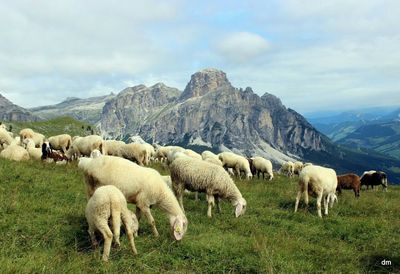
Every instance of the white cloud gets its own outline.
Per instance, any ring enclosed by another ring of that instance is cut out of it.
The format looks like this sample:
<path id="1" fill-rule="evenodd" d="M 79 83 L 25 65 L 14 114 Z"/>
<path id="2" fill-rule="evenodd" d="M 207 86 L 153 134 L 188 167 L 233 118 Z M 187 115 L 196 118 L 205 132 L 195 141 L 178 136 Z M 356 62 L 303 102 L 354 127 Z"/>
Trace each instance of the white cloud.
<path id="1" fill-rule="evenodd" d="M 225 60 L 229 62 L 238 63 L 245 63 L 252 62 L 256 58 L 262 55 L 266 52 L 269 47 L 269 43 L 261 36 L 257 34 L 253 33 L 245 32 L 236 32 L 225 36 L 220 39 L 217 43 L 216 49 Z"/>

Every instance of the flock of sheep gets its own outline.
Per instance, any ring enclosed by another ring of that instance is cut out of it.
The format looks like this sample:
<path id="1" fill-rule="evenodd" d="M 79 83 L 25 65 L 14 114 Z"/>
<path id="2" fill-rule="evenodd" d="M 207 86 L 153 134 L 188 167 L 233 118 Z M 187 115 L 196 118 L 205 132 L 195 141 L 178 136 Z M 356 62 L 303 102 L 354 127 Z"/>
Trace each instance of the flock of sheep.
<path id="1" fill-rule="evenodd" d="M 231 152 L 223 152 L 217 155 L 210 151 L 204 151 L 201 155 L 194 151 L 177 146 L 163 146 L 144 143 L 126 143 L 114 140 L 103 140 L 101 136 L 93 135 L 82 137 L 65 134 L 50 137 L 46 139 L 44 135 L 29 129 L 23 129 L 16 138 L 2 123 L 0 127 L 0 157 L 16 161 L 22 161 L 30 159 L 54 162 L 61 165 L 73 160 L 78 160 L 78 166 L 84 173 L 88 201 L 85 213 L 89 226 L 88 230 L 93 246 L 98 246 L 94 233 L 97 229 L 104 238 L 103 260 L 108 261 L 112 239 L 119 246 L 120 225 L 123 223 L 134 254 L 138 254 L 133 240 L 139 226 L 138 222 L 143 214 L 150 224 L 155 236 L 159 235 L 150 209 L 154 204 L 169 216 L 171 232 L 176 241 L 182 239 L 188 226 L 183 204 L 184 192 L 189 191 L 198 192 L 205 193 L 208 206 L 207 215 L 212 217 L 212 209 L 216 205 L 219 212 L 221 199 L 229 201 L 234 208 L 234 214 L 237 218 L 246 212 L 247 203 L 231 177 L 251 179 L 255 175 L 270 180 L 274 178 L 272 162 L 261 157 L 246 158 Z M 321 203 L 323 200 L 325 215 L 337 199 L 336 192 L 345 189 L 353 189 L 357 198 L 361 185 L 382 185 L 387 188 L 387 178 L 383 172 L 371 171 L 365 172 L 361 178 L 354 174 L 339 175 L 332 169 L 307 163 L 295 162 L 282 163 L 279 173 L 289 176 L 297 175 L 299 179 L 295 207 L 296 213 L 301 196 L 305 195 L 305 203 L 308 204 L 308 194 L 317 197 L 317 215 L 322 218 Z M 152 161 L 164 162 L 170 170 L 170 176 L 162 176 L 154 169 L 146 167 Z M 131 212 L 127 207 L 127 203 L 136 204 L 136 213 Z"/>

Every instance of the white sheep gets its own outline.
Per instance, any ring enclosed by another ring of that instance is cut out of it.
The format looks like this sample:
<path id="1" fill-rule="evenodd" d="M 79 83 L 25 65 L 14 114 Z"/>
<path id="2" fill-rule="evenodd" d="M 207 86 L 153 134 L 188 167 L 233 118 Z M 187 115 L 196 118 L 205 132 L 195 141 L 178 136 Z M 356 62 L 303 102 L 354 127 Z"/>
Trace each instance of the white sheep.
<path id="1" fill-rule="evenodd" d="M 1 127 L 0 130 L 0 147 L 3 147 L 4 144 L 9 145 L 14 141 L 14 140 L 10 134 L 5 128 Z"/>
<path id="2" fill-rule="evenodd" d="M 220 166 L 222 167 L 223 165 L 221 161 L 217 158 L 214 158 L 210 157 L 205 159 L 204 160 L 204 161 L 215 164 L 216 165 Z"/>
<path id="3" fill-rule="evenodd" d="M 155 158 L 157 158 L 161 162 L 167 159 L 167 156 L 169 152 L 173 151 L 184 152 L 185 149 L 181 147 L 177 146 L 161 146 L 157 144 L 152 145 L 155 147 Z"/>
<path id="4" fill-rule="evenodd" d="M 258 178 L 260 178 L 260 172 L 262 175 L 264 180 L 265 173 L 267 173 L 269 181 L 270 180 L 272 180 L 274 176 L 273 173 L 273 167 L 271 161 L 257 156 L 258 157 L 253 157 L 249 159 L 250 168 L 253 175 L 254 177 L 257 173 Z"/>
<path id="5" fill-rule="evenodd" d="M 126 233 L 130 242 L 131 248 L 134 255 L 136 255 L 137 251 L 134 242 L 134 234 L 136 234 L 138 230 L 138 220 L 134 213 L 127 208 L 127 203 L 125 198 L 121 191 L 116 187 L 112 185 L 108 185 L 106 186 L 102 186 L 97 188 L 88 202 L 86 207 L 85 214 L 88 224 L 88 231 L 93 246 L 97 248 L 98 244 L 95 235 L 96 230 L 100 231 L 104 239 L 103 261 L 108 261 L 112 240 L 114 235 L 114 242 L 120 247 L 120 243 L 119 239 L 120 235 L 121 219 L 125 227 Z M 108 224 L 110 217 L 113 231 L 113 233 Z"/>
<path id="6" fill-rule="evenodd" d="M 292 177 L 294 173 L 294 163 L 290 161 L 286 162 L 284 162 L 279 170 L 279 173 L 284 174 L 289 177 Z"/>
<path id="7" fill-rule="evenodd" d="M 304 164 L 302 163 L 303 162 L 297 161 L 293 163 L 293 174 L 299 175 L 301 171 L 304 166 Z"/>
<path id="8" fill-rule="evenodd" d="M 30 159 L 28 151 L 14 142 L 3 149 L 0 153 L 0 157 L 3 158 L 15 161 L 26 161 Z"/>
<path id="9" fill-rule="evenodd" d="M 52 149 L 61 150 L 65 154 L 69 148 L 72 142 L 72 139 L 70 135 L 68 134 L 62 134 L 54 136 L 48 138 L 48 141 Z"/>
<path id="10" fill-rule="evenodd" d="M 328 203 L 334 201 L 336 196 L 335 194 L 337 186 L 337 177 L 336 172 L 332 169 L 315 165 L 311 165 L 306 167 L 300 172 L 298 186 L 298 191 L 296 199 L 295 208 L 295 212 L 297 212 L 298 206 L 302 193 L 304 193 L 305 197 L 305 203 L 308 207 L 308 194 L 317 197 L 317 206 L 318 216 L 322 218 L 321 209 L 321 203 L 323 198 L 324 202 L 325 215 L 328 215 Z"/>
<path id="11" fill-rule="evenodd" d="M 224 169 L 225 168 L 231 168 L 235 171 L 237 176 L 241 179 L 241 172 L 243 171 L 245 174 L 247 179 L 251 179 L 252 178 L 252 174 L 251 172 L 249 163 L 247 159 L 242 156 L 236 154 L 231 152 L 223 152 L 218 155 L 219 159 L 223 164 Z"/>
<path id="12" fill-rule="evenodd" d="M 42 148 L 36 148 L 35 145 L 34 141 L 30 138 L 26 138 L 23 142 L 23 143 L 26 147 L 27 152 L 29 153 L 30 159 L 37 160 L 41 160 L 42 158 Z"/>
<path id="13" fill-rule="evenodd" d="M 88 136 L 82 137 L 76 136 L 73 138 L 72 143 L 67 152 L 66 151 L 66 155 L 70 160 L 74 157 L 86 156 L 90 156 L 91 152 L 96 149 L 102 152 L 103 152 L 103 140 L 101 136 L 95 135 L 90 135 Z"/>
<path id="14" fill-rule="evenodd" d="M 104 150 L 104 155 L 108 155 L 122 157 L 122 147 L 126 144 L 122 141 L 114 140 L 106 140 L 102 143 L 104 144 L 103 152 Z"/>
<path id="15" fill-rule="evenodd" d="M 78 166 L 85 172 L 86 186 L 86 190 L 88 197 L 92 196 L 96 187 L 103 185 L 113 185 L 119 188 L 124 195 L 128 202 L 136 204 L 136 214 L 139 219 L 142 213 L 146 216 L 153 229 L 153 233 L 157 236 L 159 235 L 155 225 L 155 222 L 150 210 L 150 206 L 157 205 L 168 214 L 173 234 L 176 240 L 181 240 L 186 231 L 188 222 L 184 213 L 180 207 L 176 198 L 159 173 L 154 169 L 142 167 L 128 160 L 113 156 L 102 156 L 94 158 L 80 158 Z"/>
<path id="16" fill-rule="evenodd" d="M 220 206 L 219 204 L 220 198 L 227 199 L 235 208 L 235 216 L 238 217 L 244 214 L 246 207 L 246 202 L 239 190 L 231 178 L 223 168 L 217 165 L 201 160 L 185 157 L 177 157 L 170 165 L 172 183 L 174 192 L 178 198 L 182 210 L 184 210 L 183 203 L 183 192 L 185 188 L 191 191 L 205 192 L 208 204 L 208 209 L 207 213 L 208 217 L 211 217 L 211 211 L 215 202 L 217 205 L 218 211 L 220 211 Z"/>
<path id="17" fill-rule="evenodd" d="M 206 150 L 207 151 L 203 151 L 201 155 L 203 160 L 205 160 L 209 158 L 220 159 L 217 157 L 219 156 L 210 151 Z"/>
<path id="18" fill-rule="evenodd" d="M 196 152 L 190 149 L 185 149 L 183 153 L 192 158 L 199 159 L 201 160 L 202 158 L 202 156 Z"/>
<path id="19" fill-rule="evenodd" d="M 28 128 L 24 128 L 26 129 L 22 129 L 19 134 L 21 142 L 23 142 L 25 139 L 30 138 L 34 141 L 35 145 L 35 147 L 41 147 L 45 140 L 45 136 L 42 134 L 35 132 L 32 129 Z"/>
<path id="20" fill-rule="evenodd" d="M 146 162 L 148 157 L 147 156 L 147 148 L 143 144 L 135 143 L 130 143 L 121 146 L 121 156 L 126 159 L 136 162 L 141 166 L 143 166 Z"/>

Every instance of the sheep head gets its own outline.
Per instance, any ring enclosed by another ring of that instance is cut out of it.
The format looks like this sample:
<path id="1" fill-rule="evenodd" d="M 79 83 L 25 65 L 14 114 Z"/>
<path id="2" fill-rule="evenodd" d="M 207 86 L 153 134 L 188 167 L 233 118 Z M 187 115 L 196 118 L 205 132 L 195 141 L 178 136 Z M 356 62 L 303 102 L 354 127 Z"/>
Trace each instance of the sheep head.
<path id="1" fill-rule="evenodd" d="M 178 241 L 180 241 L 183 237 L 186 232 L 188 223 L 187 218 L 184 216 L 179 216 L 179 215 L 177 216 L 172 218 L 171 221 L 171 225 L 173 232 L 174 238 Z"/>
<path id="2" fill-rule="evenodd" d="M 238 216 L 244 215 L 245 211 L 246 211 L 246 207 L 247 203 L 245 199 L 241 197 L 242 198 L 240 198 L 234 202 L 235 210 L 235 217 L 240 217 Z"/>

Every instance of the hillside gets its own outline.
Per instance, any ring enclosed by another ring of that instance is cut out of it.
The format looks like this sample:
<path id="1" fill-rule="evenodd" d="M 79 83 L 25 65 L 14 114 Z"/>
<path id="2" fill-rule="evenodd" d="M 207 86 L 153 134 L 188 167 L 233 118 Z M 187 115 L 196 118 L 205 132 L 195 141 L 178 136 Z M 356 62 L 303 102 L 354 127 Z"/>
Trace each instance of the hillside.
<path id="1" fill-rule="evenodd" d="M 66 133 L 70 134 L 72 136 L 78 135 L 81 136 L 85 136 L 91 134 L 91 130 L 94 128 L 90 124 L 76 120 L 70 117 L 58 117 L 53 119 L 44 121 L 32 122 L 6 122 L 7 127 L 12 126 L 12 132 L 17 135 L 21 129 L 26 128 L 30 128 L 47 136 L 51 136 Z"/>
<path id="2" fill-rule="evenodd" d="M 101 249 L 96 251 L 91 249 L 84 212 L 86 201 L 84 190 L 83 175 L 74 165 L 60 166 L 32 162 L 16 163 L 0 159 L 0 209 L 0 230 L 3 236 L 0 242 L 0 267 L 3 273 L 120 273 L 124 272 L 163 273 L 171 272 L 188 273 L 230 272 L 245 273 L 396 273 L 400 271 L 399 235 L 400 219 L 399 187 L 390 186 L 388 192 L 376 191 L 362 191 L 358 200 L 347 190 L 327 216 L 322 221 L 316 216 L 315 199 L 310 199 L 311 207 L 308 213 L 302 203 L 298 214 L 293 213 L 297 185 L 295 180 L 277 176 L 271 183 L 257 180 L 236 182 L 248 204 L 246 215 L 234 219 L 232 205 L 222 201 L 222 214 L 215 213 L 212 219 L 206 217 L 207 206 L 204 195 L 200 195 L 201 201 L 197 203 L 192 195 L 183 197 L 189 223 L 188 230 L 182 242 L 174 242 L 170 236 L 168 219 L 158 208 L 152 209 L 160 234 L 160 238 L 154 238 L 149 225 L 142 219 L 139 236 L 134 240 L 139 253 L 135 258 L 131 254 L 126 236 L 121 234 L 121 249 L 112 246 L 109 263 L 101 263 Z M 381 266 L 382 259 L 391 260 L 392 266 Z M 167 171 L 157 167 L 163 174 Z"/>

